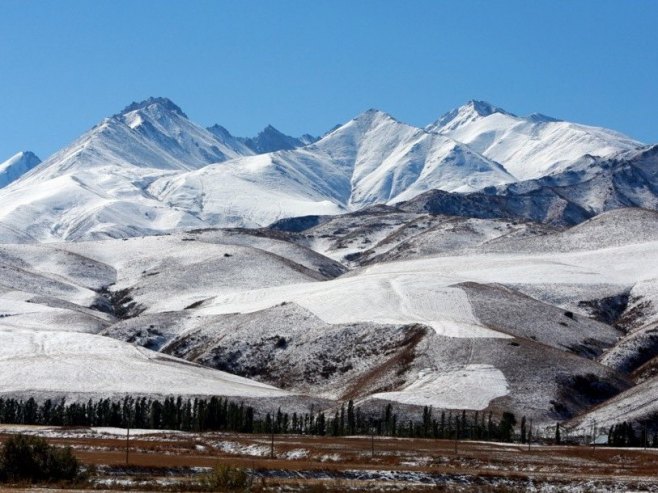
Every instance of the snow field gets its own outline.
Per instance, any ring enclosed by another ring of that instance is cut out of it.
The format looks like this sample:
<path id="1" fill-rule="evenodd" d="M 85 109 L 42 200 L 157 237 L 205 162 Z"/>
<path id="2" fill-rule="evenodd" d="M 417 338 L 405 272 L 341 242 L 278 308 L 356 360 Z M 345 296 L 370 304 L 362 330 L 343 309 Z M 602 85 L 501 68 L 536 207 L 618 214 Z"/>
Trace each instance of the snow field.
<path id="1" fill-rule="evenodd" d="M 134 395 L 217 395 L 261 398 L 288 395 L 288 393 L 267 385 L 236 376 L 195 365 L 102 336 L 81 333 L 16 330 L 1 330 L 0 335 L 0 392 L 7 394 L 38 395 L 62 394 L 71 396 L 90 395 L 104 396 L 129 394 Z"/>
<path id="2" fill-rule="evenodd" d="M 416 381 L 401 391 L 372 394 L 368 399 L 380 399 L 421 406 L 432 406 L 439 409 L 458 409 L 481 410 L 486 408 L 493 399 L 507 395 L 509 390 L 505 375 L 499 370 L 491 365 L 469 364 L 462 368 L 452 371 L 435 372 L 430 369 L 419 374 Z"/>

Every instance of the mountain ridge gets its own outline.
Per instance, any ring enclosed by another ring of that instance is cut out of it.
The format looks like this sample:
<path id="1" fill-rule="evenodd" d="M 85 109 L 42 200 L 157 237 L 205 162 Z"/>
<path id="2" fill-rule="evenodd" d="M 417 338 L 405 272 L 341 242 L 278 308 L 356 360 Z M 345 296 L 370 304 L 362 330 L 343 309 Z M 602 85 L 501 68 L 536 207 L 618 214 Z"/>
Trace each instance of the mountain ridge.
<path id="1" fill-rule="evenodd" d="M 108 237 L 163 232 L 189 227 L 216 226 L 264 226 L 287 217 L 336 214 L 379 204 L 396 205 L 433 190 L 458 194 L 478 194 L 486 200 L 477 200 L 460 212 L 494 201 L 501 217 L 514 213 L 533 220 L 572 224 L 608 208 L 635 204 L 654 208 L 655 179 L 634 165 L 610 164 L 615 160 L 632 160 L 640 144 L 609 130 L 580 126 L 537 114 L 522 118 L 489 103 L 473 100 L 438 119 L 443 125 L 423 129 L 401 122 L 386 112 L 371 108 L 318 138 L 305 141 L 281 133 L 270 125 L 252 139 L 237 138 L 219 124 L 204 128 L 190 121 L 180 107 L 167 98 L 155 97 L 132 103 L 99 123 L 69 145 L 20 176 L 0 192 L 0 222 L 5 230 L 16 232 L 3 240 L 25 240 L 20 231 L 40 240 Z M 520 180 L 508 171 L 509 161 L 489 158 L 477 150 L 482 144 L 478 126 L 496 127 L 508 150 L 515 139 L 520 141 L 519 153 L 532 155 L 536 149 L 526 146 L 528 129 L 560 128 L 560 135 L 589 135 L 576 146 L 578 157 L 554 163 L 548 161 L 566 142 L 547 139 L 545 147 L 551 148 L 538 167 L 546 172 L 534 180 Z M 453 137 L 466 127 L 475 140 L 467 144 Z M 607 199 L 594 197 L 606 185 L 618 191 Z M 644 184 L 642 197 L 633 197 L 631 182 Z M 623 148 L 609 159 L 599 156 L 618 146 Z M 526 203 L 532 210 L 519 210 L 519 200 Z"/>

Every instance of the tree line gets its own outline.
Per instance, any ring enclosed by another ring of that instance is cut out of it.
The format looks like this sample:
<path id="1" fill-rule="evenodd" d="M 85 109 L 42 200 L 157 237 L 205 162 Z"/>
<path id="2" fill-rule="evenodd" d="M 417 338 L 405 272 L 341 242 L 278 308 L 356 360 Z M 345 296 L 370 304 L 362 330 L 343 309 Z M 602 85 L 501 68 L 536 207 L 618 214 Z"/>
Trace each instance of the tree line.
<path id="1" fill-rule="evenodd" d="M 649 432 L 647 426 L 640 423 L 634 424 L 627 422 L 623 422 L 611 426 L 608 431 L 608 445 L 618 447 L 647 447 L 658 448 L 658 430 L 652 434 Z M 639 428 L 639 433 L 635 430 Z"/>
<path id="2" fill-rule="evenodd" d="M 90 399 L 86 402 L 70 402 L 48 399 L 38 403 L 33 397 L 26 400 L 0 398 L 0 423 L 57 426 L 109 427 L 198 431 L 221 431 L 251 433 L 299 434 L 340 436 L 373 434 L 382 436 L 509 441 L 515 439 L 516 417 L 507 411 L 498 419 L 491 413 L 481 413 L 477 411 L 442 411 L 436 414 L 431 407 L 424 407 L 421 420 L 400 417 L 391 404 L 383 406 L 380 413 L 366 412 L 351 400 L 328 417 L 324 411 L 301 413 L 276 412 L 258 416 L 253 407 L 221 397 L 187 399 L 170 397 L 160 399 L 126 397 L 120 400 L 104 399 Z M 521 419 L 520 438 L 523 443 L 531 438 L 532 430 L 527 430 L 525 417 Z"/>

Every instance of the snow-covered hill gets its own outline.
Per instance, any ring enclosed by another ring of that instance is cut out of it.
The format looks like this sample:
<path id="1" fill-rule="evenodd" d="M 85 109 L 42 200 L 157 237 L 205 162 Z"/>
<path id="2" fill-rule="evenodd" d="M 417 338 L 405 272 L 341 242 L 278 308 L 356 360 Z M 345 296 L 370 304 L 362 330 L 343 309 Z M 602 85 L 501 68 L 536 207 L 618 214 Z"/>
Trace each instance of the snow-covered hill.
<path id="1" fill-rule="evenodd" d="M 580 303 L 634 292 L 628 316 L 645 306 L 638 324 L 654 323 L 653 312 L 645 307 L 658 274 L 658 232 L 651 222 L 657 213 L 634 209 L 612 211 L 566 231 L 499 220 L 439 218 L 380 206 L 369 213 L 355 213 L 332 219 L 294 238 L 284 231 L 203 229 L 168 235 L 132 239 L 0 246 L 0 336 L 8 352 L 0 393 L 29 394 L 33 379 L 12 387 L 10 382 L 31 372 L 40 378 L 33 392 L 71 395 L 102 392 L 121 393 L 121 382 L 128 379 L 130 392 L 200 392 L 199 384 L 210 392 L 249 398 L 278 396 L 303 400 L 352 398 L 375 403 L 385 400 L 412 406 L 432 405 L 436 408 L 510 410 L 544 422 L 573 416 L 634 385 L 633 377 L 607 355 L 626 352 L 622 330 L 590 318 Z M 303 245 L 325 251 L 356 250 L 369 242 L 374 251 L 391 256 L 368 255 L 367 266 L 351 270 Z M 210 369 L 226 371 L 292 392 L 251 387 L 245 380 L 235 384 Z M 103 376 L 79 386 L 79 376 L 96 361 Z M 60 373 L 59 382 L 45 374 L 41 361 L 52 361 Z M 186 367 L 179 358 L 212 368 Z M 160 360 L 154 351 L 164 352 L 175 359 Z M 147 372 L 149 378 L 137 379 L 137 371 Z"/>
<path id="2" fill-rule="evenodd" d="M 253 150 L 220 126 L 205 129 L 191 122 L 175 104 L 165 98 L 152 98 L 140 103 L 132 103 L 120 113 L 104 120 L 69 146 L 54 155 L 0 193 L 0 223 L 7 234 L 2 240 L 7 242 L 135 236 L 203 226 L 263 226 L 281 218 L 309 214 L 334 214 L 376 203 L 398 201 L 433 188 L 467 191 L 509 182 L 514 179 L 501 167 L 451 139 L 400 123 L 385 113 L 370 110 L 326 135 L 318 142 L 299 148 L 252 156 Z"/>
<path id="3" fill-rule="evenodd" d="M 577 224 L 603 212 L 620 208 L 633 207 L 658 210 L 658 145 L 654 145 L 617 153 L 605 158 L 584 157 L 558 173 L 533 180 L 512 183 L 467 194 L 454 194 L 439 190 L 433 190 L 398 205 L 402 210 L 467 217 L 521 219 L 564 226 Z"/>
<path id="4" fill-rule="evenodd" d="M 0 188 L 7 186 L 10 183 L 16 180 L 42 162 L 34 153 L 28 151 L 24 151 L 16 154 L 4 162 L 0 164 Z"/>
<path id="5" fill-rule="evenodd" d="M 434 188 L 456 191 L 469 191 L 510 182 L 514 179 L 501 167 L 449 138 L 427 132 L 399 122 L 383 112 L 370 110 L 331 132 L 315 143 L 302 148 L 237 159 L 191 172 L 162 178 L 149 186 L 149 192 L 165 204 L 192 212 L 206 222 L 217 225 L 264 226 L 281 218 L 311 214 L 334 214 L 378 203 L 397 202 Z"/>
<path id="6" fill-rule="evenodd" d="M 211 132 L 190 121 L 182 110 L 171 101 L 165 98 L 151 98 L 144 101 L 130 104 L 121 112 L 103 120 L 73 143 L 46 160 L 32 176 L 41 180 L 97 166 L 128 166 L 166 170 L 187 170 L 200 168 L 210 163 L 218 162 L 252 153 L 238 142 L 226 142 L 216 138 Z"/>
<path id="7" fill-rule="evenodd" d="M 536 117 L 522 119 L 485 103 L 472 102 L 443 118 L 428 131 L 407 125 L 380 111 L 369 110 L 314 141 L 308 136 L 296 140 L 268 127 L 254 139 L 239 139 L 218 124 L 206 129 L 190 121 L 179 107 L 166 98 L 149 98 L 105 119 L 74 142 L 0 191 L 0 241 L 15 242 L 92 239 L 156 234 L 197 227 L 264 226 L 283 218 L 308 215 L 332 215 L 357 210 L 376 204 L 398 204 L 433 190 L 450 199 L 442 211 L 431 207 L 427 211 L 478 217 L 521 218 L 561 224 L 575 224 L 603 210 L 630 205 L 656 208 L 656 180 L 650 149 L 634 150 L 638 143 L 612 132 Z M 531 163 L 536 173 L 554 172 L 551 176 L 519 183 L 504 167 L 514 162 Z M 481 145 L 482 137 L 494 133 L 510 155 L 497 154 Z M 631 148 L 604 159 L 592 155 Z M 485 123 L 492 128 L 481 133 L 472 133 Z M 556 165 L 551 160 L 557 156 L 568 157 Z"/>
<path id="8" fill-rule="evenodd" d="M 120 113 L 105 119 L 70 145 L 49 158 L 0 193 L 0 222 L 8 234 L 1 239 L 8 242 L 39 240 L 117 237 L 159 233 L 173 229 L 203 226 L 203 222 L 186 211 L 165 206 L 147 192 L 148 184 L 165 175 L 191 169 L 253 152 L 239 142 L 222 142 L 205 129 L 191 122 L 175 104 L 165 98 L 152 98 L 140 103 L 132 103 Z"/>
<path id="9" fill-rule="evenodd" d="M 466 144 L 475 151 L 501 164 L 519 180 L 531 179 L 562 171 L 571 164 L 586 155 L 602 157 L 616 152 L 638 148 L 641 143 L 612 130 L 578 124 L 560 120 L 537 113 L 524 117 L 520 117 L 483 101 L 471 101 L 466 104 L 446 114 L 434 123 L 428 126 L 427 130 L 445 135 Z"/>

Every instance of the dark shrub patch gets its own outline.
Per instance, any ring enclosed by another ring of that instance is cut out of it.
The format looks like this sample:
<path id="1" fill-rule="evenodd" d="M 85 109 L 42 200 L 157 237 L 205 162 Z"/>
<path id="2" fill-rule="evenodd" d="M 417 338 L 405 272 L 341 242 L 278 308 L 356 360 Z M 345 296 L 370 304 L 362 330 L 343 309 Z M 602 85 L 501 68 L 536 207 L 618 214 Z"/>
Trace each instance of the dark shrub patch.
<path id="1" fill-rule="evenodd" d="M 72 453 L 71 448 L 61 449 L 50 446 L 43 438 L 17 435 L 9 438 L 4 444 L 0 453 L 0 477 L 5 481 L 18 482 L 22 481 L 37 482 L 43 482 L 67 480 L 74 480 L 79 474 L 79 462 Z"/>

